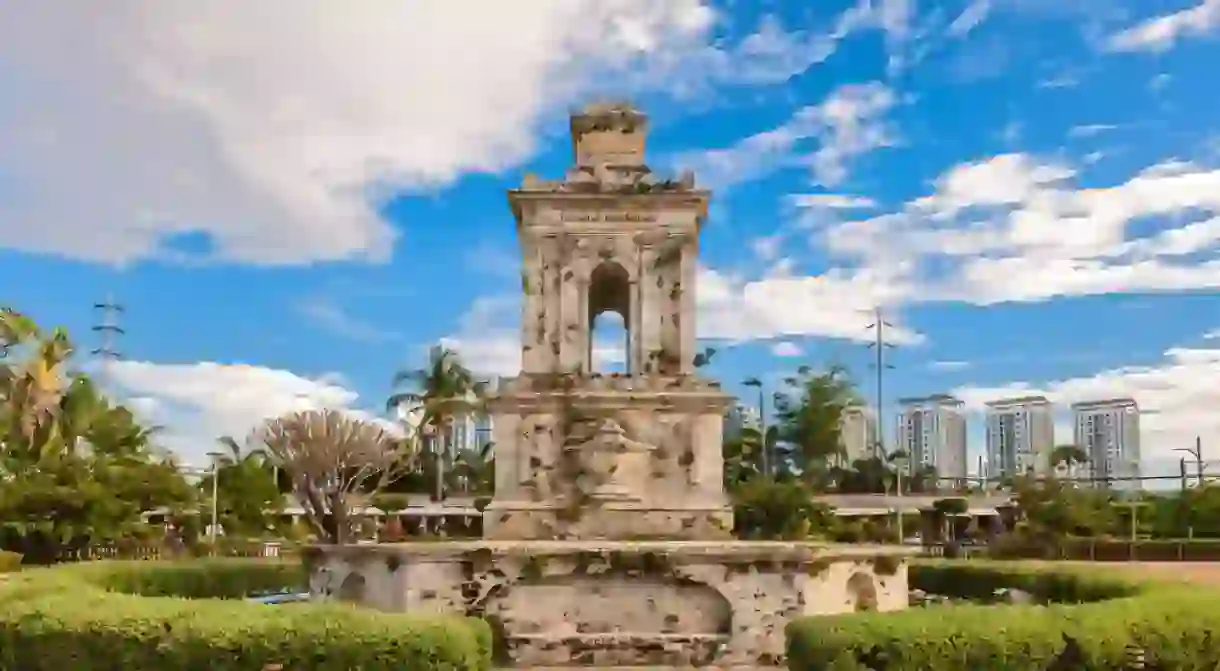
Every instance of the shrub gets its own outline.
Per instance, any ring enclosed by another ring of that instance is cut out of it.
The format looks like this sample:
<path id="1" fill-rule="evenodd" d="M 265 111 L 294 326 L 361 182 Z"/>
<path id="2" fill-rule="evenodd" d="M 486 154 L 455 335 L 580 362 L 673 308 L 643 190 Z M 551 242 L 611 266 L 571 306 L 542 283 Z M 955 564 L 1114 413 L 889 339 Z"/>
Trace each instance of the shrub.
<path id="1" fill-rule="evenodd" d="M 23 558 L 22 554 L 14 552 L 0 550 L 0 573 L 4 573 L 13 572 L 19 570 L 21 566 Z"/>
<path id="2" fill-rule="evenodd" d="M 1220 643 L 1211 632 L 1220 631 L 1220 612 L 1215 608 L 1216 594 L 1171 584 L 1140 581 L 1117 574 L 1052 565 L 1008 564 L 973 560 L 969 562 L 918 563 L 910 568 L 911 586 L 951 596 L 985 597 L 1002 587 L 1022 589 L 1048 605 L 951 605 L 897 612 L 802 618 L 790 623 L 787 631 L 789 667 L 794 670 L 976 671 L 981 670 L 1028 671 L 1063 668 L 1078 671 L 1123 669 L 1131 649 L 1142 649 L 1149 669 L 1215 669 L 1220 662 Z"/>
<path id="3" fill-rule="evenodd" d="M 486 624 L 469 618 L 375 613 L 337 604 L 264 605 L 232 600 L 249 592 L 290 588 L 301 585 L 302 570 L 287 563 L 233 560 L 180 562 L 107 562 L 23 571 L 0 584 L 0 669 L 27 671 L 160 671 L 164 669 L 215 669 L 219 671 L 256 671 L 279 668 L 285 671 L 375 671 L 405 669 L 453 671 L 486 671 L 490 666 L 491 634 Z"/>

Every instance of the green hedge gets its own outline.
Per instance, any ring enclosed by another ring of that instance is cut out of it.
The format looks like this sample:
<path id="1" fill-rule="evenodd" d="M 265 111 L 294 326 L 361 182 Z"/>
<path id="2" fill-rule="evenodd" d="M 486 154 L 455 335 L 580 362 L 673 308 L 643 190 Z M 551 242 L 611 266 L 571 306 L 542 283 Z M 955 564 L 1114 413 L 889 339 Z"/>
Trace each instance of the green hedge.
<path id="1" fill-rule="evenodd" d="M 181 562 L 104 562 L 22 571 L 0 583 L 0 671 L 163 671 L 167 669 L 205 669 L 219 671 L 390 671 L 486 671 L 491 665 L 491 633 L 485 622 L 471 618 L 377 613 L 339 604 L 303 604 L 287 607 L 235 601 L 245 593 L 292 588 L 301 584 L 301 569 L 285 562 L 238 560 L 212 560 Z"/>
<path id="2" fill-rule="evenodd" d="M 963 597 L 987 596 L 1002 587 L 1022 589 L 1047 605 L 996 605 L 956 604 L 913 609 L 894 613 L 870 613 L 797 619 L 787 628 L 789 667 L 792 671 L 882 669 L 889 671 L 1041 671 L 1048 669 L 1095 671 L 1131 668 L 1129 659 L 1138 649 L 1151 669 L 1170 670 L 1220 669 L 1220 593 L 1203 588 L 1137 579 L 1091 567 L 970 560 L 963 562 L 920 562 L 910 568 L 911 587 L 934 593 Z"/>
<path id="3" fill-rule="evenodd" d="M 14 572 L 20 569 L 23 559 L 23 554 L 13 552 L 0 550 L 0 573 Z"/>

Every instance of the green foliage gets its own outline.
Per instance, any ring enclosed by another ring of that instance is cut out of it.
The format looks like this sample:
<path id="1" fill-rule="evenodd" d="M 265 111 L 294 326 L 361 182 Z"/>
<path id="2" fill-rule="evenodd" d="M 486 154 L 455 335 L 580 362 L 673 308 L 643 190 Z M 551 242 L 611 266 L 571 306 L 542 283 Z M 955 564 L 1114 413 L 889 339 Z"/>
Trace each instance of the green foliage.
<path id="1" fill-rule="evenodd" d="M 299 568 L 256 562 L 192 562 L 174 566 L 112 563 L 26 571 L 0 583 L 0 668 L 27 671 L 159 671 L 163 669 L 209 669 L 240 671 L 267 669 L 331 671 L 412 669 L 454 671 L 486 671 L 490 668 L 491 634 L 485 622 L 461 617 L 384 614 L 337 605 L 302 604 L 291 607 L 273 607 L 231 600 L 240 591 L 257 587 L 284 587 L 300 578 Z M 195 600 L 123 594 L 117 590 L 199 597 Z"/>
<path id="2" fill-rule="evenodd" d="M 47 335 L 30 320 L 10 310 L 0 308 L 0 343 L 9 355 L 0 361 L 0 462 L 0 478 L 8 484 L 0 490 L 0 547 L 23 552 L 30 563 L 51 562 L 66 549 L 132 535 L 142 527 L 140 513 L 158 507 L 181 509 L 193 502 L 193 492 L 173 462 L 161 456 L 153 443 L 154 430 L 140 424 L 127 408 L 111 403 L 86 375 L 69 373 L 73 347 L 66 333 L 58 328 Z"/>
<path id="3" fill-rule="evenodd" d="M 804 470 L 810 470 L 841 452 L 841 418 L 845 409 L 859 401 L 853 382 L 843 367 L 833 365 L 824 371 L 818 372 L 803 365 L 795 375 L 785 379 L 786 392 L 775 395 L 775 416 L 780 427 L 779 440 L 792 446 L 794 465 Z"/>
<path id="4" fill-rule="evenodd" d="M 219 521 L 226 534 L 256 537 L 266 534 L 273 525 L 273 514 L 282 509 L 283 501 L 276 478 L 276 470 L 261 451 L 255 450 L 244 451 L 240 445 L 230 437 L 222 437 L 219 442 L 227 449 L 227 454 L 220 459 L 215 476 L 218 480 L 216 489 Z M 199 499 L 210 501 L 213 489 L 213 473 L 203 476 L 198 484 Z"/>
<path id="5" fill-rule="evenodd" d="M 960 563 L 915 563 L 909 573 L 912 586 L 930 592 L 963 597 L 984 597 L 1003 587 L 1021 589 L 1047 605 L 954 605 L 915 609 L 894 613 L 799 618 L 787 627 L 789 668 L 796 670 L 833 669 L 837 671 L 880 669 L 888 671 L 1039 671 L 1062 668 L 1082 671 L 1123 669 L 1130 648 L 1142 649 L 1151 669 L 1214 669 L 1220 661 L 1220 649 L 1212 634 L 1220 625 L 1220 613 L 1214 607 L 1217 594 L 1173 584 L 1136 581 L 1124 576 L 1089 569 L 1050 565 L 1009 564 L 974 560 Z"/>
<path id="6" fill-rule="evenodd" d="M 801 481 L 779 482 L 756 477 L 741 486 L 733 494 L 735 527 L 742 538 L 751 539 L 804 539 L 823 534 L 835 521 L 831 508 L 814 502 L 810 491 Z"/>
<path id="7" fill-rule="evenodd" d="M 11 552 L 0 550 L 0 573 L 7 573 L 16 571 L 20 569 L 22 563 L 23 557 L 20 553 Z"/>

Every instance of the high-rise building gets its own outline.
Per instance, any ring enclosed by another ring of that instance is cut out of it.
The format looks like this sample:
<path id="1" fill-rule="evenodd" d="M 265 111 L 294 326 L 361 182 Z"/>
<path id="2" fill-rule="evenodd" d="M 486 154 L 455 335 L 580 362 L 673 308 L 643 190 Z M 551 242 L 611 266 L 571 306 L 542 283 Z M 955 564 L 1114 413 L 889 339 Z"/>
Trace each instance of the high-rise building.
<path id="1" fill-rule="evenodd" d="M 992 479 L 1007 478 L 1030 473 L 1045 476 L 1049 471 L 1049 460 L 1054 447 L 1054 430 L 1053 407 L 1050 401 L 1042 396 L 1027 396 L 997 400 L 986 404 L 986 434 L 987 478 Z"/>
<path id="2" fill-rule="evenodd" d="M 854 460 L 869 458 L 877 455 L 878 435 L 877 418 L 875 412 L 870 408 L 862 406 L 849 406 L 842 412 L 840 420 L 840 441 L 843 452 L 842 466 L 850 465 Z"/>
<path id="3" fill-rule="evenodd" d="M 725 417 L 723 433 L 726 439 L 735 439 L 740 437 L 744 429 L 748 428 L 758 430 L 761 425 L 760 416 L 758 410 L 752 407 L 736 404 L 728 410 Z"/>
<path id="4" fill-rule="evenodd" d="M 1110 480 L 1114 478 L 1138 478 L 1140 473 L 1140 425 L 1138 404 L 1131 398 L 1110 399 L 1076 403 L 1072 405 L 1075 429 L 1075 443 L 1089 458 L 1085 469 L 1096 486 L 1120 489 L 1140 489 L 1140 480 Z"/>
<path id="5" fill-rule="evenodd" d="M 922 467 L 934 467 L 942 485 L 961 486 L 966 485 L 967 471 L 966 423 L 962 400 L 946 394 L 937 394 L 926 397 L 900 399 L 899 404 L 902 408 L 897 421 L 897 449 L 905 452 L 908 456 L 907 468 L 910 473 Z"/>

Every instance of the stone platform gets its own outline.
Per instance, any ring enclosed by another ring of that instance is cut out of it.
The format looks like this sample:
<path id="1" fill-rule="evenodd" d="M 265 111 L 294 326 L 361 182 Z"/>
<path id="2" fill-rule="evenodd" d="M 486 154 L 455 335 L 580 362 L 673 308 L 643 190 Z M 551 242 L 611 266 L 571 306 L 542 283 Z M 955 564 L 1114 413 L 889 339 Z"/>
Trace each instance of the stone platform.
<path id="1" fill-rule="evenodd" d="M 919 550 L 892 546 L 838 545 L 804 542 L 586 541 L 478 541 L 316 547 L 309 556 L 312 594 L 315 598 L 344 600 L 387 611 L 456 613 L 485 617 L 497 631 L 501 660 L 519 666 L 772 666 L 783 662 L 785 624 L 794 617 L 868 610 L 891 611 L 908 607 L 906 557 Z"/>

